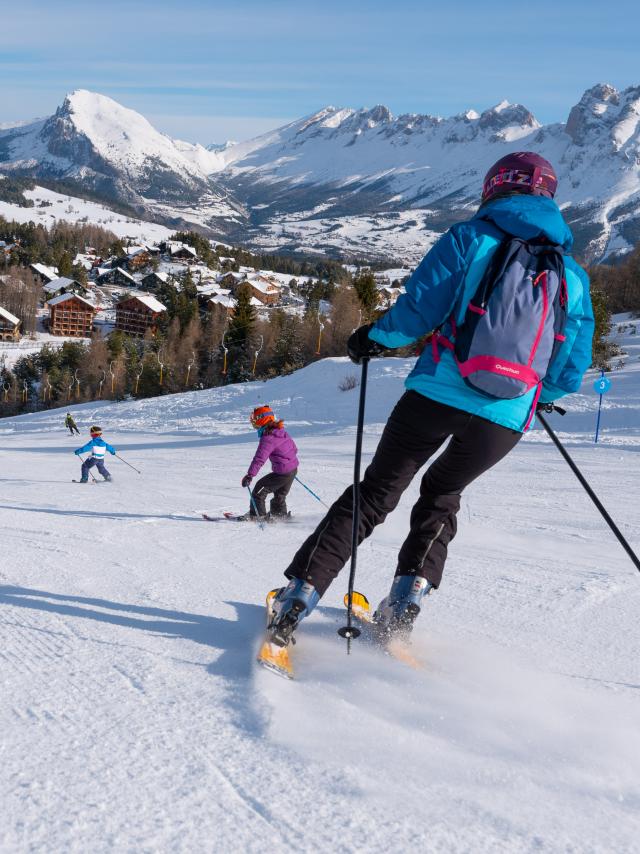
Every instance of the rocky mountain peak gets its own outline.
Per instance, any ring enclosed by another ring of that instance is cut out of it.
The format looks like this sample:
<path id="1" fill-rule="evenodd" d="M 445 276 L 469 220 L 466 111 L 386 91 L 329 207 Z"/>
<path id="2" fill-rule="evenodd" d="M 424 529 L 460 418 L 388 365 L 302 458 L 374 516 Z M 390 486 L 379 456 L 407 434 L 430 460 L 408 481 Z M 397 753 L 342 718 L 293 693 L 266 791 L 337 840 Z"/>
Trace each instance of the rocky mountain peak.
<path id="1" fill-rule="evenodd" d="M 576 144 L 581 145 L 586 144 L 592 133 L 599 126 L 611 125 L 617 117 L 620 100 L 620 94 L 616 88 L 606 83 L 600 83 L 590 89 L 586 90 L 579 102 L 571 109 L 565 128 L 566 132 Z"/>

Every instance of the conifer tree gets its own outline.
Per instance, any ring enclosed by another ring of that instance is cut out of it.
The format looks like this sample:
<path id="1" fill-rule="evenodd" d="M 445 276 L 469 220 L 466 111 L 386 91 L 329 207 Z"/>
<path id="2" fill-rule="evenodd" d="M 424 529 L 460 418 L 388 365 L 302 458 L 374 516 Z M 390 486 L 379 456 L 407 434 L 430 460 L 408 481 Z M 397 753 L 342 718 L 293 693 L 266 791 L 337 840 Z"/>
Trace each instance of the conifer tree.
<path id="1" fill-rule="evenodd" d="M 354 277 L 353 285 L 361 304 L 363 312 L 363 320 L 370 323 L 374 318 L 376 309 L 379 302 L 379 296 L 373 272 L 370 270 L 364 270 Z"/>
<path id="2" fill-rule="evenodd" d="M 255 310 L 251 304 L 251 289 L 247 286 L 241 286 L 236 293 L 236 304 L 232 318 L 229 324 L 226 338 L 229 351 L 228 358 L 228 380 L 234 382 L 251 380 L 253 334 L 256 322 Z"/>

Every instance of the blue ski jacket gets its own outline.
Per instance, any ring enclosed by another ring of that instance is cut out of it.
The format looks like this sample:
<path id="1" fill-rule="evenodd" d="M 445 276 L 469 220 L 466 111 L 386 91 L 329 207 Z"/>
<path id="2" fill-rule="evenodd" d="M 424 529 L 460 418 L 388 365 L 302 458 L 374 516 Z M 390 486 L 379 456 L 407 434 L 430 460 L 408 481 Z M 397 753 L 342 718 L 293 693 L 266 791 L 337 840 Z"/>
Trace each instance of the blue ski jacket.
<path id="1" fill-rule="evenodd" d="M 389 348 L 397 348 L 410 344 L 441 326 L 445 335 L 450 333 L 449 318 L 453 315 L 458 325 L 462 322 L 468 302 L 475 292 L 494 253 L 504 238 L 504 233 L 525 239 L 544 237 L 570 252 L 573 242 L 572 234 L 555 202 L 545 197 L 518 194 L 498 198 L 482 206 L 470 220 L 456 224 L 434 245 L 408 280 L 405 290 L 391 309 L 370 329 L 369 338 Z M 459 372 L 453 354 L 447 349 L 441 350 L 439 361 L 435 361 L 431 347 L 426 347 L 405 383 L 406 387 L 437 401 L 466 411 L 515 430 L 524 431 L 533 405 L 536 388 L 519 398 L 507 400 L 489 398 L 466 384 Z M 594 321 L 587 274 L 568 253 L 565 257 L 565 273 L 568 295 L 566 337 L 543 382 L 540 402 L 550 402 L 579 389 L 584 373 L 591 364 Z"/>
<path id="2" fill-rule="evenodd" d="M 100 436 L 92 439 L 83 446 L 74 452 L 77 455 L 87 452 L 90 452 L 92 456 L 98 459 L 104 459 L 106 451 L 108 451 L 112 454 L 116 455 L 116 449 L 112 446 L 104 441 Z"/>

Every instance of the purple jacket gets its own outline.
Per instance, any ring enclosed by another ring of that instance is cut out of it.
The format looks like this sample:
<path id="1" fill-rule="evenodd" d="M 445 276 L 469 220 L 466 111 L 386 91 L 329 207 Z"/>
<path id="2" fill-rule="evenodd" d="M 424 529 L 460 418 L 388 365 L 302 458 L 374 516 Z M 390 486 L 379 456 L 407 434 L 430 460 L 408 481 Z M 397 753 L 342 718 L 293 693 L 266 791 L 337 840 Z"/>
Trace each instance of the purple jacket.
<path id="1" fill-rule="evenodd" d="M 258 448 L 248 470 L 249 477 L 255 477 L 266 461 L 270 458 L 273 472 L 277 474 L 285 474 L 297 469 L 299 464 L 297 456 L 297 448 L 293 440 L 283 427 L 265 431 L 260 438 Z"/>

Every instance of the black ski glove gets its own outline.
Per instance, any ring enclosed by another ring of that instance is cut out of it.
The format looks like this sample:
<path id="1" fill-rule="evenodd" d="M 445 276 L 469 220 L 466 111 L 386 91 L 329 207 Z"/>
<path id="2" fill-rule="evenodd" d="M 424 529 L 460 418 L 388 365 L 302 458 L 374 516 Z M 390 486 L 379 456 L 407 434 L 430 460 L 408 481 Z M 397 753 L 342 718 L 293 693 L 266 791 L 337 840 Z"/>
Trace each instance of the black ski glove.
<path id="1" fill-rule="evenodd" d="M 544 412 L 550 414 L 556 412 L 562 415 L 566 414 L 566 410 L 556 405 L 555 402 L 549 402 L 545 403 L 539 402 L 536 406 L 536 412 Z"/>
<path id="2" fill-rule="evenodd" d="M 252 480 L 251 476 L 247 474 L 242 479 L 241 484 L 243 488 L 245 488 L 249 486 Z"/>
<path id="3" fill-rule="evenodd" d="M 378 357 L 384 353 L 386 348 L 369 338 L 369 332 L 375 324 L 371 323 L 360 327 L 354 331 L 347 341 L 347 349 L 348 355 L 352 362 L 359 364 L 366 358 Z"/>

